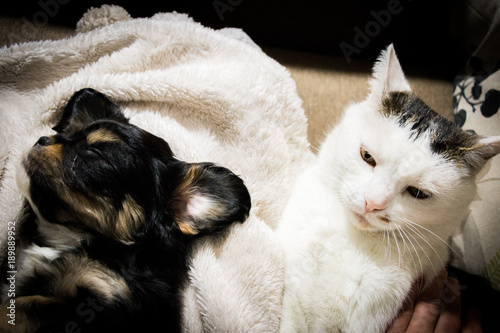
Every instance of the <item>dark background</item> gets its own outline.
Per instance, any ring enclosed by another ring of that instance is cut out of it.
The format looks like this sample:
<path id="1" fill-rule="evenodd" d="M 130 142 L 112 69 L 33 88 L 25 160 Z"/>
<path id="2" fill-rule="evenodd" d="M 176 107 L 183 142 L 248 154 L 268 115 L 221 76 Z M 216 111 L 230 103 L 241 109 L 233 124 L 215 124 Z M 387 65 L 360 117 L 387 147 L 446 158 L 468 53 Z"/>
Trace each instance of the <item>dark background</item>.
<path id="1" fill-rule="evenodd" d="M 242 28 L 258 45 L 345 57 L 339 45 L 343 42 L 355 47 L 356 28 L 362 31 L 369 25 L 376 22 L 372 14 L 387 9 L 389 3 L 399 3 L 398 8 L 402 8 L 400 13 L 391 15 L 389 24 L 375 32 L 369 40 L 363 39 L 364 46 L 350 56 L 354 59 L 366 59 L 373 60 L 386 45 L 393 41 L 403 66 L 416 66 L 424 68 L 437 76 L 451 78 L 465 66 L 466 54 L 450 35 L 450 17 L 455 5 L 455 1 L 449 0 L 438 1 L 424 0 L 392 0 L 378 1 L 346 0 L 338 1 L 316 0 L 301 1 L 231 0 L 177 0 L 107 1 L 97 0 L 89 1 L 67 0 L 20 0 L 11 2 L 4 2 L 0 15 L 22 18 L 36 24 L 51 24 L 74 27 L 83 14 L 91 7 L 98 7 L 104 4 L 115 4 L 124 7 L 132 17 L 149 17 L 158 12 L 166 12 L 175 11 L 188 14 L 195 20 L 211 28 L 233 27 Z"/>

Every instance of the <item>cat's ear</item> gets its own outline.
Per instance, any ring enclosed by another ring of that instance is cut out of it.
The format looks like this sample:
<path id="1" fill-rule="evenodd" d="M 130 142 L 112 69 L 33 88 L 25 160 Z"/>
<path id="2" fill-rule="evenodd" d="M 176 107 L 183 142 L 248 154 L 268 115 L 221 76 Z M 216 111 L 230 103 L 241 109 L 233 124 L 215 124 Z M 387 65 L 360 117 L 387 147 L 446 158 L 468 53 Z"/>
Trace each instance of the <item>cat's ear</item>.
<path id="1" fill-rule="evenodd" d="M 468 148 L 464 148 L 465 151 L 462 157 L 463 160 L 476 175 L 489 159 L 499 154 L 500 154 L 500 136 L 490 136 L 488 137 L 484 137 L 479 140 L 477 144 L 472 147 Z"/>
<path id="2" fill-rule="evenodd" d="M 383 51 L 382 51 L 373 68 L 373 77 L 370 81 L 370 93 L 368 99 L 376 103 L 380 102 L 386 94 L 396 91 L 412 91 L 407 81 L 399 61 L 395 52 L 393 44 L 391 44 Z"/>

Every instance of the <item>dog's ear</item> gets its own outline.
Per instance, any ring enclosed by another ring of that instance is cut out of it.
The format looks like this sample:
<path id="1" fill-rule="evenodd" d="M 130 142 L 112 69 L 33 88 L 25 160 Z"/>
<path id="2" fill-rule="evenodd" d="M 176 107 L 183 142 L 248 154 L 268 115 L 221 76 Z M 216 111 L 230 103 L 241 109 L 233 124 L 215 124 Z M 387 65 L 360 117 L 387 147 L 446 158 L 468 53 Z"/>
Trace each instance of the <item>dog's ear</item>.
<path id="1" fill-rule="evenodd" d="M 61 118 L 57 125 L 52 128 L 59 133 L 71 134 L 80 130 L 89 124 L 97 120 L 104 119 L 109 119 L 124 122 L 128 122 L 128 120 L 123 114 L 118 105 L 113 102 L 100 92 L 90 88 L 86 88 L 76 92 L 68 102 L 64 110 Z"/>
<path id="2" fill-rule="evenodd" d="M 248 216 L 251 206 L 250 195 L 242 180 L 228 169 L 208 163 L 186 164 L 186 171 L 182 180 L 175 190 L 170 206 L 174 213 L 174 218 L 182 233 L 189 235 L 193 235 L 213 232 L 233 222 L 244 222 Z"/>

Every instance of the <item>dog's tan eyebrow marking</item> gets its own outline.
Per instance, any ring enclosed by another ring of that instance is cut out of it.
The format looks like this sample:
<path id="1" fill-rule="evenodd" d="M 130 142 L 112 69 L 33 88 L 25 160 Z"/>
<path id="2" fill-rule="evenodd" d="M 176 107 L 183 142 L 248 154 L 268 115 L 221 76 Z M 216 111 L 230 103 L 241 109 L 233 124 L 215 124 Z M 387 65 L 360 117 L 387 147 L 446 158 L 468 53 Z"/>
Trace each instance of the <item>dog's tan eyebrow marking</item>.
<path id="1" fill-rule="evenodd" d="M 94 131 L 87 135 L 87 143 L 90 144 L 94 144 L 100 142 L 110 142 L 119 141 L 119 137 L 114 133 L 108 130 L 104 129 L 98 129 Z"/>

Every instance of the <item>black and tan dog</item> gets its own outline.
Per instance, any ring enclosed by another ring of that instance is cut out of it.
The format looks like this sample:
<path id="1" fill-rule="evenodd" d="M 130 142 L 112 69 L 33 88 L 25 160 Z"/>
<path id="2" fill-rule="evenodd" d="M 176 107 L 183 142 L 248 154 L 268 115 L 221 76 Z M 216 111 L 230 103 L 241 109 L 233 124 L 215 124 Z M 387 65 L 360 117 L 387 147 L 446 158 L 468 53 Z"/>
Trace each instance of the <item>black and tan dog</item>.
<path id="1" fill-rule="evenodd" d="M 18 241 L 18 262 L 15 293 L 15 327 L 7 323 L 10 301 L 2 290 L 4 304 L 0 312 L 0 332 L 170 332 L 179 330 L 181 317 L 180 287 L 186 278 L 189 245 L 194 235 L 213 233 L 233 222 L 243 222 L 247 217 L 251 206 L 249 194 L 242 180 L 227 169 L 210 163 L 187 163 L 176 159 L 165 141 L 129 123 L 117 105 L 96 90 L 84 89 L 74 94 L 65 109 L 61 121 L 53 128 L 58 134 L 40 138 L 23 160 L 18 175 L 18 185 L 26 197 L 33 216 L 24 222 Z"/>

